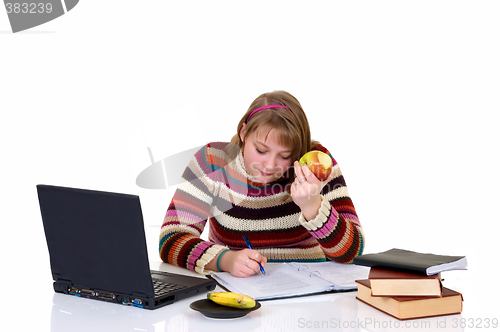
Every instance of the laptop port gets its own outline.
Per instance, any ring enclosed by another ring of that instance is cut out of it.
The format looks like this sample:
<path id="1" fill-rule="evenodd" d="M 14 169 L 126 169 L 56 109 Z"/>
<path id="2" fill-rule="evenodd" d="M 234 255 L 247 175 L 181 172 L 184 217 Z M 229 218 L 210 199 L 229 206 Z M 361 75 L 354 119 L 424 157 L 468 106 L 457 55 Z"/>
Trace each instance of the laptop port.
<path id="1" fill-rule="evenodd" d="M 115 300 L 116 298 L 116 296 L 114 294 L 105 292 L 96 292 L 95 295 L 102 299 L 109 300 Z"/>
<path id="2" fill-rule="evenodd" d="M 72 295 L 80 296 L 80 290 L 79 292 L 78 288 L 74 287 L 70 287 L 69 289 L 68 287 L 68 293 Z"/>
<path id="3" fill-rule="evenodd" d="M 120 296 L 116 296 L 118 297 L 116 298 L 118 302 L 124 305 L 131 305 L 130 298 L 126 296 L 124 297 Z"/>
<path id="4" fill-rule="evenodd" d="M 91 296 L 95 296 L 95 292 L 91 290 L 85 289 L 81 289 L 80 292 L 81 295 L 87 297 L 87 298 Z"/>
<path id="5" fill-rule="evenodd" d="M 143 308 L 144 308 L 144 304 L 142 300 L 137 298 L 135 299 L 131 299 L 131 304 L 136 307 Z"/>

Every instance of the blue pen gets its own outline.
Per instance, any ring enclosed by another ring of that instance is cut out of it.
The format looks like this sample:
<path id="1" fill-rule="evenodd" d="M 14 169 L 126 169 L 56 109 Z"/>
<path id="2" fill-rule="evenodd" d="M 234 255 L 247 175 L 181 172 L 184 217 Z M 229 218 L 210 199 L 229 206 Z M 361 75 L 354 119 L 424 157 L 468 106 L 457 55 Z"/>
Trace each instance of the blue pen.
<path id="1" fill-rule="evenodd" d="M 243 238 L 246 244 L 249 249 L 253 249 L 249 240 L 247 237 L 248 236 L 243 236 Z M 265 276 L 265 271 L 261 264 L 259 263 L 258 262 L 260 269 L 260 270 Z"/>

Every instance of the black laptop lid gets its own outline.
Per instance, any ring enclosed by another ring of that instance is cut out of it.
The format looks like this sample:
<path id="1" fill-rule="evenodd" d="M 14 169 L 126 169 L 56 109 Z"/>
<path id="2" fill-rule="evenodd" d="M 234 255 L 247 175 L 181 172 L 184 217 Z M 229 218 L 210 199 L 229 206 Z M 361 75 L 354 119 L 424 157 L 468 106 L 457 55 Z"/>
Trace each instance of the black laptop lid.
<path id="1" fill-rule="evenodd" d="M 146 244 L 141 206 L 138 196 L 80 189 L 43 185 L 37 186 L 42 217 L 48 246 L 53 277 L 55 281 L 68 280 L 73 284 L 94 289 L 128 294 L 143 293 L 150 297 L 154 296 Z"/>

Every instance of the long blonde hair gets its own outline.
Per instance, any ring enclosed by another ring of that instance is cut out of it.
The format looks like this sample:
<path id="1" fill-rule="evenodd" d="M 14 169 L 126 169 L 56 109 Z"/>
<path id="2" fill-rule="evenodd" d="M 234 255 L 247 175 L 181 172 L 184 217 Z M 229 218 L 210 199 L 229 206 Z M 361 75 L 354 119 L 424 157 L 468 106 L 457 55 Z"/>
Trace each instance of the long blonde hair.
<path id="1" fill-rule="evenodd" d="M 285 146 L 290 147 L 292 151 L 291 155 L 292 161 L 297 160 L 314 146 L 318 144 L 316 141 L 312 141 L 311 138 L 309 123 L 300 103 L 296 98 L 286 91 L 275 91 L 262 94 L 253 101 L 247 111 L 243 116 L 237 126 L 237 132 L 234 136 L 231 141 L 236 148 L 243 149 L 244 143 L 240 137 L 240 133 L 245 123 L 244 138 L 253 132 L 263 128 L 273 129 L 277 129 L 278 133 L 279 144 Z M 277 108 L 273 108 L 261 110 L 254 114 L 248 119 L 249 115 L 256 109 L 268 105 L 282 105 L 289 109 Z"/>

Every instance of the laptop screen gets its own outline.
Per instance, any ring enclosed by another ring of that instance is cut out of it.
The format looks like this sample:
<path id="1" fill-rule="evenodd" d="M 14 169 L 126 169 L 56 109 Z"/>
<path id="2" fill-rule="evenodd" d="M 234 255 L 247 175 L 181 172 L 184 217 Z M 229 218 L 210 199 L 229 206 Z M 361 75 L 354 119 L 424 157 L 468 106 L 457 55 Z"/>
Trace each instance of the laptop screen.
<path id="1" fill-rule="evenodd" d="M 146 244 L 141 206 L 138 196 L 81 189 L 42 185 L 37 185 L 39 200 L 50 257 L 50 262 L 54 280 L 67 280 L 74 284 L 103 290 L 127 293 L 131 291 L 145 294 L 152 297 L 154 296 Z"/>

